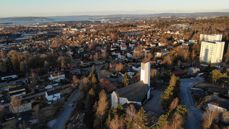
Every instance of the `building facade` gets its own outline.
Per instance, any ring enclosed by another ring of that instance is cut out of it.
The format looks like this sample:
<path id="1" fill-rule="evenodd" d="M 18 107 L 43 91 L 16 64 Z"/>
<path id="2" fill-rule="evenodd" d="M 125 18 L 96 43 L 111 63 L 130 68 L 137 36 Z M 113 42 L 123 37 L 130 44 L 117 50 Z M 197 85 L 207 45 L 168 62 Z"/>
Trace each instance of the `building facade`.
<path id="1" fill-rule="evenodd" d="M 214 64 L 221 63 L 223 59 L 224 48 L 225 46 L 225 42 L 220 41 L 222 40 L 222 34 L 221 36 L 219 35 L 214 36 L 210 35 L 202 35 L 201 39 L 205 40 L 201 42 L 200 58 L 200 62 L 208 63 L 210 64 Z"/>
<path id="2" fill-rule="evenodd" d="M 151 66 L 150 62 L 146 62 L 148 63 L 141 63 L 141 72 L 140 79 L 143 83 L 148 85 L 149 87 L 150 85 L 150 78 Z"/>
<path id="3" fill-rule="evenodd" d="M 218 41 L 222 41 L 222 37 L 224 37 L 220 34 L 214 34 L 210 35 L 200 34 L 200 41 L 206 41 L 213 42 Z"/>
<path id="4" fill-rule="evenodd" d="M 128 104 L 132 103 L 133 104 L 141 105 L 149 99 L 150 99 L 150 73 L 151 67 L 150 62 L 146 62 L 148 63 L 142 63 L 141 66 L 141 70 L 140 81 L 136 83 L 135 83 L 112 92 L 111 97 L 111 107 L 116 108 L 119 104 L 121 105 Z"/>

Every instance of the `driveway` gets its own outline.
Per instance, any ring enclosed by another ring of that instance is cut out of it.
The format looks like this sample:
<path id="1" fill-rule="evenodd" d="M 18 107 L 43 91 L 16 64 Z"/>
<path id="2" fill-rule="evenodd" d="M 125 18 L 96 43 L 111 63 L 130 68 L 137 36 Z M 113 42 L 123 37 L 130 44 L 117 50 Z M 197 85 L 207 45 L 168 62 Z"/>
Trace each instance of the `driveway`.
<path id="1" fill-rule="evenodd" d="M 185 123 L 185 129 L 200 129 L 201 127 L 201 122 L 202 114 L 201 110 L 195 107 L 195 103 L 193 98 L 191 94 L 191 89 L 194 85 L 199 83 L 203 81 L 203 79 L 201 78 L 194 78 L 192 79 L 181 79 L 180 84 L 180 95 L 182 104 L 183 104 L 187 107 L 188 111 L 188 114 L 187 119 Z"/>
<path id="2" fill-rule="evenodd" d="M 77 90 L 75 90 L 69 98 L 67 102 L 65 103 L 63 111 L 60 112 L 56 119 L 53 120 L 48 123 L 49 127 L 52 129 L 64 129 L 66 123 L 69 119 L 71 116 L 71 115 L 75 108 L 78 100 L 79 98 L 80 92 L 77 88 Z"/>

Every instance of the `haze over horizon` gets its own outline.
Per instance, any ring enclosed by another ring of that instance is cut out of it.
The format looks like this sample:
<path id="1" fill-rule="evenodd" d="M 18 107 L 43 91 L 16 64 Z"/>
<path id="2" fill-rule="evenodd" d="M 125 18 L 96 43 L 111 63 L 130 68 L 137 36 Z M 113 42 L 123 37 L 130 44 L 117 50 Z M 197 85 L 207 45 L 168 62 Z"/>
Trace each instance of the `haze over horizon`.
<path id="1" fill-rule="evenodd" d="M 179 0 L 122 0 L 76 0 L 43 0 L 2 0 L 0 6 L 0 17 L 16 17 L 39 16 L 58 16 L 81 15 L 101 15 L 124 14 L 139 14 L 162 13 L 181 13 L 202 12 L 229 12 L 229 0 L 217 0 L 219 1 L 211 0 L 188 0 L 190 1 Z"/>

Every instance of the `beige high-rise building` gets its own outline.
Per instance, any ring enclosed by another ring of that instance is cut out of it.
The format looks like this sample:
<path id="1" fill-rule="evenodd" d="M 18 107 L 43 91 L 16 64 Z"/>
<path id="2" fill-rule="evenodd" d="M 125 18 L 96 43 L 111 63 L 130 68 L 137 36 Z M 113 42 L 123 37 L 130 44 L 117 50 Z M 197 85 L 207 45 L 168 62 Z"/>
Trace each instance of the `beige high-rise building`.
<path id="1" fill-rule="evenodd" d="M 214 64 L 221 63 L 223 59 L 224 48 L 225 46 L 225 42 L 222 42 L 222 35 L 202 35 L 201 33 L 200 40 L 202 41 L 201 43 L 200 58 L 200 62 L 208 63 L 210 64 Z"/>

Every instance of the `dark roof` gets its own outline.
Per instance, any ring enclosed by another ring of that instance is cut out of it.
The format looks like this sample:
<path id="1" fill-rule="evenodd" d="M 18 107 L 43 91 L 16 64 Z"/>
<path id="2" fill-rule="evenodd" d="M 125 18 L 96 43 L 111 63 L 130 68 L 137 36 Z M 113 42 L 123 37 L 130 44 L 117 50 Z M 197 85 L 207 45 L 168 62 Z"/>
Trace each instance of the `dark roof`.
<path id="1" fill-rule="evenodd" d="M 132 84 L 126 87 L 116 90 L 116 94 L 117 93 L 119 97 L 123 97 L 128 99 L 130 101 L 135 101 L 140 102 L 144 101 L 145 98 L 149 89 L 148 85 L 144 84 L 142 83 L 144 82 L 138 82 L 133 84 Z"/>
<path id="2" fill-rule="evenodd" d="M 228 110 L 229 110 L 229 100 L 227 99 L 221 98 L 217 98 L 215 99 L 210 101 L 209 103 L 212 103 L 217 105 Z"/>
<path id="3" fill-rule="evenodd" d="M 16 86 L 18 87 L 10 88 L 9 89 L 10 92 L 15 91 L 22 90 L 26 90 L 24 86 Z"/>
<path id="4" fill-rule="evenodd" d="M 10 93 L 10 96 L 14 96 L 22 94 L 26 94 L 26 91 L 20 91 L 16 92 Z"/>
<path id="5" fill-rule="evenodd" d="M 193 87 L 200 88 L 205 88 L 214 87 L 218 87 L 216 85 L 209 83 L 199 83 L 197 84 Z"/>
<path id="6" fill-rule="evenodd" d="M 60 90 L 58 89 L 56 90 L 48 91 L 47 94 L 49 95 L 53 95 L 57 93 L 60 93 Z"/>

